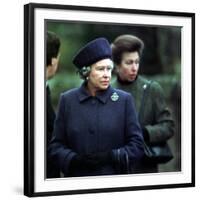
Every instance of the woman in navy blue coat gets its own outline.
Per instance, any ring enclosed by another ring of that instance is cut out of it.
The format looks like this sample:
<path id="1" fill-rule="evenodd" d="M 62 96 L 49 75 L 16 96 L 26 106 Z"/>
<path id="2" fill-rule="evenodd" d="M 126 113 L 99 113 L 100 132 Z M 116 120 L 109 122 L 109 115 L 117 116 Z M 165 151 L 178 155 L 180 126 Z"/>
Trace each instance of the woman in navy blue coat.
<path id="1" fill-rule="evenodd" d="M 110 175 L 128 173 L 130 165 L 134 165 L 143 155 L 143 139 L 132 98 L 130 94 L 120 90 L 115 89 L 110 86 L 111 73 L 113 68 L 113 63 L 111 59 L 111 50 L 108 41 L 104 38 L 99 38 L 90 42 L 80 50 L 74 58 L 73 62 L 78 69 L 80 76 L 85 80 L 81 87 L 67 91 L 61 95 L 58 111 L 54 127 L 54 134 L 49 149 L 49 154 L 56 164 L 66 177 L 83 176 Z"/>

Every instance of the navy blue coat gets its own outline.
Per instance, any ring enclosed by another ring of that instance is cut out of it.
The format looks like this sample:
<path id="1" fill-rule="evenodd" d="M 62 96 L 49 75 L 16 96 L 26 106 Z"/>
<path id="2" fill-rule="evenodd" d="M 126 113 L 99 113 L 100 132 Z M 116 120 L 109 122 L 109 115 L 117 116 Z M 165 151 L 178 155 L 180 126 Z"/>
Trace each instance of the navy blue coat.
<path id="1" fill-rule="evenodd" d="M 136 114 L 135 108 L 133 104 L 133 98 L 129 93 L 109 87 L 106 91 L 100 92 L 94 97 L 88 94 L 83 84 L 80 88 L 70 90 L 62 94 L 60 99 L 58 111 L 54 126 L 54 134 L 49 149 L 49 154 L 58 166 L 65 176 L 79 176 L 102 175 L 109 175 L 123 173 L 118 170 L 128 163 L 134 165 L 134 161 L 138 161 L 143 155 L 143 139 L 140 126 Z M 69 172 L 69 167 L 72 157 L 78 154 L 85 154 L 101 152 L 103 151 L 112 151 L 114 157 L 116 162 L 116 166 L 110 164 L 102 166 L 96 169 L 74 169 L 73 172 Z"/>

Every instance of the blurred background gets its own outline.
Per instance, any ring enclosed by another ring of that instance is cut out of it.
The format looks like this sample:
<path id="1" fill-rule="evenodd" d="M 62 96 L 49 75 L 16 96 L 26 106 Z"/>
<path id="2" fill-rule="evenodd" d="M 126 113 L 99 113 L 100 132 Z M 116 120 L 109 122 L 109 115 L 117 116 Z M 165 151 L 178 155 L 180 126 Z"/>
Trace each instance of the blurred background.
<path id="1" fill-rule="evenodd" d="M 93 23 L 61 21 L 56 21 L 48 20 L 46 23 L 47 30 L 55 32 L 61 40 L 61 43 L 59 68 L 54 78 L 48 81 L 51 89 L 52 101 L 55 111 L 57 109 L 60 93 L 72 88 L 80 86 L 82 81 L 76 72 L 76 69 L 72 62 L 73 57 L 80 48 L 88 42 L 98 37 L 106 37 L 110 43 L 118 36 L 122 34 L 132 34 L 140 38 L 144 41 L 145 47 L 140 66 L 140 73 L 147 77 L 148 79 L 155 80 L 160 83 L 164 90 L 167 102 L 172 112 L 176 126 L 176 131 L 174 136 L 168 141 L 174 155 L 174 159 L 167 163 L 159 166 L 159 172 L 176 171 L 181 171 L 181 27 L 152 26 L 120 24 Z"/>

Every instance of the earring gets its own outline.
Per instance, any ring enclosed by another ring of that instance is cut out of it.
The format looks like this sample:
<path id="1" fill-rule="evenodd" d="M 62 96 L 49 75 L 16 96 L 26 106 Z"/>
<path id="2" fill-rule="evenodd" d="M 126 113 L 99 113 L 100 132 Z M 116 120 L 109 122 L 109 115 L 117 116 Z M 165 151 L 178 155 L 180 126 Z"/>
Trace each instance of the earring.
<path id="1" fill-rule="evenodd" d="M 87 82 L 89 79 L 88 75 L 86 78 Z"/>

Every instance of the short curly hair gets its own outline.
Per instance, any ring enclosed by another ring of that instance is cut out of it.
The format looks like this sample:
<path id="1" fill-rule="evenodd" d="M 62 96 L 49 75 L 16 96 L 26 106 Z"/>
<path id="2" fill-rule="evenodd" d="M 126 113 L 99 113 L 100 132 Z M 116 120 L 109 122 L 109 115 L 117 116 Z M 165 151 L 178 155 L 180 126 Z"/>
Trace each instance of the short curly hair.
<path id="1" fill-rule="evenodd" d="M 60 41 L 60 40 L 57 35 L 53 32 L 47 31 L 46 46 L 47 51 L 46 52 L 46 66 L 51 65 L 51 60 L 52 58 L 56 58 L 58 55 L 60 47 L 61 42 Z"/>
<path id="2" fill-rule="evenodd" d="M 87 78 L 89 75 L 91 70 L 91 66 L 85 66 L 81 68 L 82 69 L 77 70 L 77 72 L 79 75 L 81 79 L 86 80 L 87 80 Z"/>
<path id="3" fill-rule="evenodd" d="M 133 52 L 137 51 L 139 55 L 140 56 L 141 56 L 144 48 L 144 44 L 142 40 L 135 36 L 131 35 L 122 35 L 118 37 L 117 37 L 111 45 L 112 53 L 113 60 L 115 64 L 119 64 L 121 63 L 122 55 L 125 52 Z"/>

